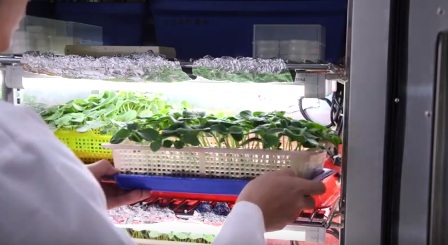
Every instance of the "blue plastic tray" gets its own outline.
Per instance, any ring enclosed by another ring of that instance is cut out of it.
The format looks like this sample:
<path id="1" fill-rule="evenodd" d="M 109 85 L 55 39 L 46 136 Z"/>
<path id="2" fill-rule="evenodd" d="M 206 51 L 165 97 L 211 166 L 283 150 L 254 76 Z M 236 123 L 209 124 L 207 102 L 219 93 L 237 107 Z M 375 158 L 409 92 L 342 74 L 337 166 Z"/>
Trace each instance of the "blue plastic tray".
<path id="1" fill-rule="evenodd" d="M 249 181 L 249 180 L 222 179 L 206 178 L 177 177 L 159 176 L 123 174 L 119 174 L 115 176 L 115 181 L 120 188 L 129 190 L 136 189 L 142 189 L 163 192 L 165 192 L 199 194 L 218 195 L 226 195 L 237 196 Z M 322 181 L 336 172 L 330 169 L 318 169 L 313 175 L 311 179 L 318 181 Z"/>
<path id="2" fill-rule="evenodd" d="M 115 180 L 120 188 L 125 189 L 143 189 L 155 191 L 166 192 L 200 194 L 223 195 L 233 195 L 237 196 L 249 181 L 249 180 L 220 179 L 204 178 L 171 177 L 159 176 L 137 175 L 119 174 L 115 176 Z"/>

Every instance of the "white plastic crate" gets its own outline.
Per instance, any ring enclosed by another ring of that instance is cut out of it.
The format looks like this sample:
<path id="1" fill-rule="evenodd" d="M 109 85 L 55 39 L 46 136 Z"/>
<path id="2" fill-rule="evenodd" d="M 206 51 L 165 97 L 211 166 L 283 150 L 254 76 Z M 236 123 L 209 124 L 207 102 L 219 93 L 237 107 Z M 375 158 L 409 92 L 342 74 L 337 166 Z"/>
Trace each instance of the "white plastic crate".
<path id="1" fill-rule="evenodd" d="M 321 60 L 325 60 L 326 34 L 325 27 L 320 25 L 282 24 L 278 25 L 268 24 L 258 24 L 253 26 L 253 58 L 271 58 L 276 57 L 292 61 L 300 62 L 304 60 L 316 61 Z"/>
<path id="2" fill-rule="evenodd" d="M 299 176 L 306 178 L 310 177 L 314 170 L 322 167 L 327 155 L 324 151 L 292 151 L 270 150 L 246 149 L 208 148 L 192 148 L 176 149 L 172 148 L 166 149 L 163 148 L 156 152 L 154 152 L 147 146 L 131 144 L 105 144 L 104 147 L 112 150 L 115 167 L 124 172 L 131 172 L 137 174 L 168 175 L 216 177 L 241 178 L 252 178 L 269 171 L 277 170 L 283 167 L 290 167 L 296 170 Z"/>

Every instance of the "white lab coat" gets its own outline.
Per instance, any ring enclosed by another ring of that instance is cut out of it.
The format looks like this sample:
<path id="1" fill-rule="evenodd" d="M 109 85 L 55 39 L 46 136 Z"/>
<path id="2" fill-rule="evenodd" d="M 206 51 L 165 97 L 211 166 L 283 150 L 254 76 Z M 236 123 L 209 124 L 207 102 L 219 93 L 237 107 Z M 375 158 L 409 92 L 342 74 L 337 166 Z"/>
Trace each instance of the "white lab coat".
<path id="1" fill-rule="evenodd" d="M 40 117 L 27 108 L 14 106 L 0 101 L 0 244 L 5 245 L 52 244 L 71 245 L 112 245 L 133 244 L 132 239 L 123 231 L 116 228 L 109 220 L 107 214 L 105 197 L 98 183 L 83 164 L 76 157 L 71 151 L 55 138 Z M 261 211 L 255 204 L 242 202 L 235 206 L 214 244 L 219 245 L 247 244 L 256 245 L 264 245 L 264 225 Z"/>

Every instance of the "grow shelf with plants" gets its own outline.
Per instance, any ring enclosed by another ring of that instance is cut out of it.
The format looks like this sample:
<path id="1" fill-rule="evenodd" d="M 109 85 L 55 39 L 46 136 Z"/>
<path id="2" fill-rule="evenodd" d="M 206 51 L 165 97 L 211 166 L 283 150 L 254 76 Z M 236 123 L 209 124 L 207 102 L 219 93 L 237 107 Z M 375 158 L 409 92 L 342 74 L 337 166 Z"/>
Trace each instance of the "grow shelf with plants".
<path id="1" fill-rule="evenodd" d="M 107 91 L 136 91 L 154 93 L 160 93 L 170 100 L 190 102 L 194 107 L 210 112 L 234 113 L 246 109 L 257 111 L 266 111 L 283 110 L 293 114 L 297 114 L 297 100 L 306 93 L 304 85 L 294 81 L 294 77 L 288 73 L 289 67 L 283 60 L 264 60 L 249 58 L 233 59 L 229 58 L 205 59 L 198 63 L 205 67 L 214 67 L 221 75 L 219 80 L 212 80 L 201 77 L 192 80 L 182 69 L 180 62 L 168 60 L 150 53 L 135 54 L 124 56 L 94 58 L 74 55 L 61 56 L 45 53 L 30 52 L 17 59 L 19 63 L 6 66 L 6 76 L 5 91 L 9 91 L 16 96 L 6 98 L 15 104 L 29 104 L 40 111 L 49 106 L 60 105 L 79 98 L 86 98 L 91 94 Z M 250 77 L 260 77 L 265 80 L 259 82 L 243 81 L 234 81 L 235 74 L 251 74 Z M 225 80 L 224 77 L 232 77 L 231 81 Z M 330 67 L 325 68 L 318 68 L 327 71 Z M 285 81 L 284 76 L 289 76 Z M 196 69 L 202 69 L 198 65 Z M 282 77 L 282 80 L 275 77 Z"/>
<path id="2" fill-rule="evenodd" d="M 63 142 L 84 162 L 89 163 L 104 159 L 112 160 L 112 155 L 111 151 L 102 147 L 102 144 L 109 142 L 112 136 L 121 126 L 133 121 L 140 117 L 146 117 L 156 114 L 165 115 L 174 110 L 181 111 L 191 107 L 185 100 L 179 103 L 167 100 L 162 95 L 146 94 L 134 92 L 119 92 L 107 91 L 99 94 L 93 94 L 86 98 L 80 98 L 72 100 L 60 105 L 56 105 L 43 109 L 39 113 L 46 123 L 55 131 L 55 135 Z"/>
<path id="3" fill-rule="evenodd" d="M 309 178 L 315 170 L 321 168 L 327 156 L 330 147 L 340 145 L 340 138 L 333 131 L 319 124 L 303 120 L 295 120 L 286 116 L 284 112 L 271 112 L 271 113 L 243 111 L 234 116 L 220 118 L 205 113 L 185 111 L 164 115 L 155 115 L 137 122 L 129 124 L 117 131 L 111 139 L 111 143 L 104 146 L 113 150 L 113 156 L 116 164 L 124 173 L 179 176 L 235 178 L 239 179 L 253 178 L 265 172 L 275 170 L 284 167 L 291 167 L 302 177 Z"/>
<path id="4" fill-rule="evenodd" d="M 324 64 L 302 64 L 294 68 L 280 60 L 264 60 L 248 58 L 204 58 L 188 65 L 197 78 L 193 79 L 183 71 L 180 62 L 168 60 L 150 53 L 111 57 L 56 56 L 51 54 L 27 53 L 19 59 L 18 65 L 6 65 L 6 91 L 12 91 L 13 97 L 7 99 L 15 103 L 33 106 L 61 140 L 69 146 L 83 161 L 90 162 L 104 158 L 112 160 L 122 173 L 116 176 L 116 182 L 124 188 L 142 187 L 154 190 L 155 200 L 127 208 L 143 214 L 143 209 L 148 211 L 145 217 L 124 210 L 128 216 L 119 218 L 116 213 L 110 215 L 114 223 L 126 230 L 141 244 L 194 243 L 210 243 L 233 205 L 237 194 L 249 180 L 263 173 L 285 167 L 291 167 L 302 177 L 313 178 L 319 170 L 326 172 L 323 181 L 327 188 L 327 193 L 315 197 L 317 208 L 302 213 L 295 222 L 279 233 L 266 234 L 266 238 L 314 242 L 323 243 L 338 201 L 340 188 L 338 173 L 323 169 L 324 162 L 331 162 L 330 153 L 333 146 L 340 144 L 340 138 L 329 129 L 319 124 L 292 118 L 288 113 L 288 106 L 297 103 L 297 99 L 304 95 L 304 87 L 296 83 L 291 69 L 318 70 L 331 73 L 331 67 Z M 205 229 L 202 233 L 189 228 Z M 213 187 L 214 192 L 202 187 Z M 159 187 L 153 183 L 166 184 Z M 168 208 L 162 213 L 159 208 Z"/>
<path id="5" fill-rule="evenodd" d="M 109 215 L 112 221 L 119 227 L 124 229 L 133 237 L 143 244 L 164 244 L 159 242 L 175 242 L 207 244 L 212 243 L 222 226 L 227 216 L 230 212 L 234 204 L 234 201 L 214 201 L 189 198 L 175 198 L 159 196 L 156 193 L 152 198 L 144 202 L 129 206 L 117 208 L 109 211 Z M 265 238 L 274 240 L 301 241 L 321 243 L 325 240 L 326 229 L 335 225 L 331 221 L 335 214 L 337 207 L 334 205 L 327 208 L 323 208 L 312 210 L 306 210 L 300 213 L 295 221 L 289 225 L 282 231 L 266 233 Z"/>
<path id="6" fill-rule="evenodd" d="M 322 169 L 331 147 L 341 143 L 339 137 L 331 130 L 321 125 L 303 120 L 295 120 L 286 116 L 284 112 L 254 112 L 246 110 L 232 116 L 220 117 L 205 113 L 185 110 L 167 115 L 156 115 L 128 124 L 116 132 L 111 139 L 111 143 L 103 146 L 112 150 L 115 166 L 123 172 L 115 177 L 117 184 L 126 189 L 142 188 L 152 190 L 168 200 L 179 199 L 178 205 L 185 209 L 175 215 L 182 220 L 163 220 L 149 224 L 125 224 L 121 226 L 138 239 L 163 239 L 206 243 L 210 237 L 205 235 L 217 234 L 219 230 L 219 222 L 213 226 L 202 220 L 194 220 L 195 208 L 184 208 L 195 202 L 198 209 L 205 200 L 210 200 L 214 206 L 220 201 L 230 207 L 247 181 L 263 173 L 285 167 L 293 168 L 299 176 L 311 179 L 319 176 L 327 188 L 325 195 L 314 197 L 317 206 L 310 212 L 334 212 L 340 193 L 338 175 L 335 171 Z M 299 222 L 303 217 L 286 229 L 277 233 L 267 234 L 267 238 L 298 240 L 302 241 L 307 240 L 299 234 L 316 232 L 321 234 L 315 242 L 321 242 L 320 238 L 325 237 L 326 226 L 321 223 L 310 222 L 317 215 L 303 223 Z M 179 233 L 166 233 L 167 226 Z M 198 230 L 206 231 L 204 237 L 198 235 Z M 192 214 L 193 219 L 184 220 L 188 213 Z M 166 204 L 173 209 L 175 204 Z"/>

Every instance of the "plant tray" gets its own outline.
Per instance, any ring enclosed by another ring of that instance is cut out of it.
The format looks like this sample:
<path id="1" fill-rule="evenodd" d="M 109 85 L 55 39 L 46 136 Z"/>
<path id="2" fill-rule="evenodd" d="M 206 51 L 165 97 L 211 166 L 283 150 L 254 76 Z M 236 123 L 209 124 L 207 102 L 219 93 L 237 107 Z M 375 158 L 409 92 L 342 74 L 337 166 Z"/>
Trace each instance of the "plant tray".
<path id="1" fill-rule="evenodd" d="M 160 193 L 182 193 L 190 195 L 200 194 L 209 195 L 216 195 L 222 197 L 238 196 L 245 186 L 251 180 L 247 179 L 235 179 L 203 178 L 181 177 L 160 176 L 125 174 L 117 174 L 114 178 L 120 188 L 129 190 L 138 189 L 152 190 L 153 192 Z M 339 189 L 335 183 L 330 182 L 332 179 L 326 179 L 335 174 L 336 171 L 329 169 L 319 169 L 321 170 L 315 171 L 311 179 L 321 182 L 328 185 L 326 195 L 322 195 L 322 198 L 316 200 L 316 204 L 320 204 L 326 201 L 329 195 L 333 194 L 333 190 L 337 188 L 337 192 L 339 193 Z"/>
<path id="2" fill-rule="evenodd" d="M 292 151 L 270 150 L 244 149 L 212 148 L 185 148 L 181 149 L 167 148 L 154 152 L 148 146 L 138 145 L 130 143 L 124 143 L 120 144 L 103 144 L 104 147 L 112 150 L 113 158 L 115 167 L 124 173 L 141 174 L 148 174 L 158 176 L 206 177 L 245 179 L 250 179 L 269 171 L 274 171 L 284 167 L 290 167 L 294 169 L 300 177 L 307 178 L 311 178 L 316 169 L 321 169 L 327 157 L 325 151 Z"/>
<path id="3" fill-rule="evenodd" d="M 81 133 L 75 131 L 61 130 L 55 131 L 55 136 L 72 150 L 78 158 L 79 158 L 85 163 L 92 163 L 104 159 L 112 161 L 112 150 L 104 148 L 101 145 L 109 142 L 112 136 L 100 134 L 97 132 L 93 131 Z"/>
<path id="4" fill-rule="evenodd" d="M 197 178 L 179 177 L 157 176 L 123 174 L 119 174 L 114 177 L 120 188 L 129 190 L 138 189 L 142 189 L 151 190 L 159 192 L 172 192 L 177 193 L 200 194 L 217 195 L 234 196 L 238 196 L 241 191 L 250 180 L 225 179 L 209 178 Z"/>

